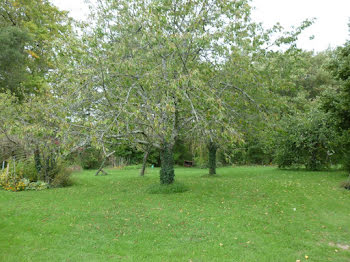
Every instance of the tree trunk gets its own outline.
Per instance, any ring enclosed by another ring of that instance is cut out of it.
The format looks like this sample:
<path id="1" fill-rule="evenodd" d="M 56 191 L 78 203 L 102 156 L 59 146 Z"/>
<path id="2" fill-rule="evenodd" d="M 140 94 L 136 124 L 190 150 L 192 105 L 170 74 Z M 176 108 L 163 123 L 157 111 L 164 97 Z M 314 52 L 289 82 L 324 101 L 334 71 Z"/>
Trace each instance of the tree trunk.
<path id="1" fill-rule="evenodd" d="M 172 184 L 174 181 L 174 175 L 175 177 L 174 169 L 173 150 L 172 146 L 167 143 L 165 143 L 162 148 L 160 153 L 161 159 L 160 181 L 161 184 Z"/>
<path id="2" fill-rule="evenodd" d="M 115 151 L 112 152 L 105 156 L 102 162 L 100 167 L 96 173 L 95 176 L 98 176 L 101 171 L 104 175 L 108 175 L 108 173 L 103 170 L 105 162 L 109 157 L 115 153 Z"/>
<path id="3" fill-rule="evenodd" d="M 208 162 L 209 168 L 209 175 L 215 175 L 216 173 L 216 158 L 217 146 L 214 142 L 210 141 L 208 145 L 209 157 L 209 164 Z"/>
<path id="4" fill-rule="evenodd" d="M 42 168 L 41 158 L 40 153 L 40 151 L 38 147 L 37 146 L 34 152 L 34 157 L 35 167 L 38 173 L 40 173 Z"/>
<path id="5" fill-rule="evenodd" d="M 148 155 L 149 155 L 149 151 L 147 150 L 144 154 L 143 163 L 142 168 L 140 172 L 140 176 L 144 176 L 147 163 Z"/>

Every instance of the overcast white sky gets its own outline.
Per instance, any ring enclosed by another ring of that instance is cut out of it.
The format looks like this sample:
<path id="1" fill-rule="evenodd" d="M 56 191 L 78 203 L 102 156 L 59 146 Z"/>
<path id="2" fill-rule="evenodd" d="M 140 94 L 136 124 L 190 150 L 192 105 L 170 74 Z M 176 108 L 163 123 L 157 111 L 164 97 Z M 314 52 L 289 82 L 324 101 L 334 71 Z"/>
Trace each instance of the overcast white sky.
<path id="1" fill-rule="evenodd" d="M 344 44 L 346 40 L 350 39 L 348 25 L 350 14 L 350 0 L 252 0 L 252 5 L 256 7 L 253 13 L 253 18 L 255 21 L 262 22 L 266 27 L 270 27 L 279 21 L 287 30 L 293 25 L 298 26 L 301 22 L 307 18 L 311 18 L 315 17 L 317 19 L 314 24 L 307 30 L 306 30 L 298 43 L 298 47 L 309 50 L 321 51 L 331 47 L 335 47 Z M 87 18 L 88 10 L 87 6 L 83 0 L 50 0 L 61 9 L 68 10 L 74 18 L 79 19 Z M 311 35 L 315 36 L 314 40 L 308 40 Z"/>

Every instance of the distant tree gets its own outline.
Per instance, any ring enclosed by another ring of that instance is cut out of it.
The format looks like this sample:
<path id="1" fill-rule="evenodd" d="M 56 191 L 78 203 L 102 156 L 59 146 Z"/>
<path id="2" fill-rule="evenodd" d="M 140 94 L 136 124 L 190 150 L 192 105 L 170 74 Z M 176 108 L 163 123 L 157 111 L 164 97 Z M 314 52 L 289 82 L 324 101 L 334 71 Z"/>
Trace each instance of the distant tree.
<path id="1" fill-rule="evenodd" d="M 283 124 L 276 139 L 276 158 L 275 160 L 279 167 L 290 167 L 294 165 L 304 166 L 310 170 L 318 170 L 330 167 L 334 156 L 337 150 L 337 135 L 333 125 L 330 121 L 328 116 L 321 111 L 316 109 L 309 110 L 309 112 L 286 117 L 282 121 Z"/>
<path id="2" fill-rule="evenodd" d="M 57 44 L 57 39 L 63 39 L 67 32 L 71 31 L 70 21 L 66 12 L 60 11 L 47 0 L 38 1 L 34 0 L 21 1 L 15 0 L 8 0 L 0 2 L 0 45 L 1 49 L 0 60 L 0 92 L 10 91 L 21 99 L 27 94 L 36 94 L 41 92 L 47 82 L 46 76 L 49 70 L 55 68 L 55 57 L 61 46 Z"/>

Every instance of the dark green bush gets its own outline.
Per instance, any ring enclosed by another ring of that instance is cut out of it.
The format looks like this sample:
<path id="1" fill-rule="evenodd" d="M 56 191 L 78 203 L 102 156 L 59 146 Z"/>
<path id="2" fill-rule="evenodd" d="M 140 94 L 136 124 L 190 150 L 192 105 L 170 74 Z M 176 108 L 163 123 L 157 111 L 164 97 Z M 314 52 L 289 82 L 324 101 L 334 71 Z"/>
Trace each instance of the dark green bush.
<path id="1" fill-rule="evenodd" d="M 85 149 L 81 152 L 81 153 L 79 157 L 80 159 L 80 163 L 83 169 L 98 169 L 100 166 L 103 160 L 102 155 L 100 150 L 90 147 Z"/>

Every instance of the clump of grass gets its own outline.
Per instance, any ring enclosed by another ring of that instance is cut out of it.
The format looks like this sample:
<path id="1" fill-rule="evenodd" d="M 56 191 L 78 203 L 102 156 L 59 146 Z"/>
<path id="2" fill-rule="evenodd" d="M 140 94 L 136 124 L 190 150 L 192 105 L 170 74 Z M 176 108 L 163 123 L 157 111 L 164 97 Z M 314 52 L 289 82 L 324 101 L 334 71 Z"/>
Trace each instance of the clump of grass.
<path id="1" fill-rule="evenodd" d="M 147 193 L 152 194 L 166 194 L 181 193 L 185 192 L 189 190 L 188 187 L 183 184 L 178 182 L 175 182 L 169 185 L 161 184 L 153 184 L 147 188 Z"/>
<path id="2" fill-rule="evenodd" d="M 341 183 L 341 187 L 346 189 L 349 190 L 350 190 L 350 179 Z"/>

